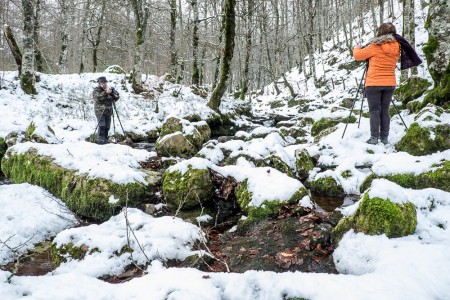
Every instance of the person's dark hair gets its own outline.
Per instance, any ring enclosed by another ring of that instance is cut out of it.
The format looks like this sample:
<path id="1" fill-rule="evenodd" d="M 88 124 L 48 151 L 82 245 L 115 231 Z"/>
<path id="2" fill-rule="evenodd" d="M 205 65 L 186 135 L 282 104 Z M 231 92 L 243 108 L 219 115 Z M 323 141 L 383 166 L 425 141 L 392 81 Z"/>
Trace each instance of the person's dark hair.
<path id="1" fill-rule="evenodd" d="M 388 34 L 394 34 L 396 33 L 396 29 L 394 25 L 391 23 L 383 23 L 383 25 L 382 23 L 378 29 L 377 36 L 377 37 Z"/>

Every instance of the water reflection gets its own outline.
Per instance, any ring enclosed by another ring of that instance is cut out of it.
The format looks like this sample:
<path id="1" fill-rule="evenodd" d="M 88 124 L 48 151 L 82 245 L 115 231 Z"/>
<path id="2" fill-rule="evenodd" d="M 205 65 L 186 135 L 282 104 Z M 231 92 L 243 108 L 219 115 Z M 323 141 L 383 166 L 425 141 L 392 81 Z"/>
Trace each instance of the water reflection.
<path id="1" fill-rule="evenodd" d="M 332 212 L 337 208 L 341 208 L 349 206 L 353 204 L 358 200 L 360 196 L 358 195 L 348 195 L 343 197 L 339 197 L 321 196 L 312 194 L 311 199 L 312 197 L 312 201 L 316 204 L 317 208 L 318 211 Z"/>

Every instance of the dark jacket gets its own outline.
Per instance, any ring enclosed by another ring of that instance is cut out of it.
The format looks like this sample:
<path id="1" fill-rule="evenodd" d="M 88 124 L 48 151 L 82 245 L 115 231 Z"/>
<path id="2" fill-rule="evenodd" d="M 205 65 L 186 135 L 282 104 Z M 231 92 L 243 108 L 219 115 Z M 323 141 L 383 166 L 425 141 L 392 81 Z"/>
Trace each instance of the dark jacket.
<path id="1" fill-rule="evenodd" d="M 111 116 L 113 112 L 112 105 L 112 103 L 118 100 L 120 96 L 119 97 L 119 93 L 114 89 L 109 95 L 101 86 L 98 86 L 94 89 L 93 94 L 95 113 L 97 117 L 104 115 L 107 116 Z"/>
<path id="2" fill-rule="evenodd" d="M 393 35 L 398 42 L 399 42 L 401 50 L 400 63 L 401 61 L 401 70 L 407 69 L 412 67 L 416 67 L 422 63 L 422 61 L 419 57 L 414 49 L 406 39 L 405 39 L 401 36 L 397 34 L 393 34 Z"/>

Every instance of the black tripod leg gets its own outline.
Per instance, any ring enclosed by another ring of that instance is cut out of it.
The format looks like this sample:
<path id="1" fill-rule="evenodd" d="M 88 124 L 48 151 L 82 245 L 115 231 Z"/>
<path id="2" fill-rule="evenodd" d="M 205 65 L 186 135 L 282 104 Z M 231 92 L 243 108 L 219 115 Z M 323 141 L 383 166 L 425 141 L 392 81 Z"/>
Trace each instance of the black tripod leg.
<path id="1" fill-rule="evenodd" d="M 360 127 L 360 123 L 362 115 L 363 108 L 364 98 L 364 94 L 361 101 L 360 116 L 359 114 L 358 126 L 358 130 Z"/>
<path id="2" fill-rule="evenodd" d="M 362 90 L 362 84 L 364 80 L 367 70 L 368 66 L 366 64 L 366 68 L 365 68 L 358 87 L 355 98 L 353 102 L 351 110 L 349 115 L 347 119 L 346 125 L 342 136 L 341 139 L 344 138 L 345 133 L 349 122 L 350 121 L 350 117 L 353 111 L 354 107 L 359 95 L 360 90 Z M 363 102 L 363 98 L 362 101 L 360 115 L 360 120 L 361 118 L 362 108 Z M 359 125 L 358 123 L 358 127 L 359 129 Z"/>
<path id="3" fill-rule="evenodd" d="M 408 129 L 408 128 L 401 115 L 400 112 L 394 102 L 392 98 L 391 101 L 396 111 L 404 125 L 406 129 L 407 131 Z"/>
<path id="4" fill-rule="evenodd" d="M 120 125 L 123 132 L 124 137 L 124 139 L 126 135 L 120 119 L 118 113 L 114 102 L 111 104 L 113 104 L 113 108 L 115 112 L 118 119 Z"/>

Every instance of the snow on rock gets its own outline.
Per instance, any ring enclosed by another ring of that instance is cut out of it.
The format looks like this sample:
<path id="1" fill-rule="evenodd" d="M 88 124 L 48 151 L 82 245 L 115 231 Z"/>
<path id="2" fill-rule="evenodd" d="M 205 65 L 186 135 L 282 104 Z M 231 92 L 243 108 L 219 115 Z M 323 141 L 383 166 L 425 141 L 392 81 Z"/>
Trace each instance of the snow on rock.
<path id="1" fill-rule="evenodd" d="M 22 144 L 18 144 L 10 148 L 10 151 L 19 154 L 24 153 L 31 149 L 36 149 L 37 154 L 52 157 L 56 163 L 62 167 L 76 171 L 80 173 L 85 173 L 92 178 L 102 178 L 111 180 L 117 183 L 125 183 L 140 182 L 146 184 L 145 177 L 145 173 L 139 170 L 140 167 L 139 162 L 144 161 L 149 157 L 156 154 L 144 150 L 134 149 L 124 145 L 113 144 L 101 145 L 81 141 L 52 145 L 27 142 Z"/>
<path id="2" fill-rule="evenodd" d="M 65 230 L 58 234 L 53 241 L 57 247 L 71 243 L 76 247 L 87 246 L 90 250 L 97 249 L 87 253 L 83 260 L 69 259 L 54 271 L 58 274 L 74 272 L 78 272 L 97 277 L 108 274 L 113 275 L 120 274 L 132 261 L 143 266 L 151 260 L 157 259 L 162 260 L 174 259 L 183 260 L 187 257 L 196 253 L 192 248 L 195 243 L 204 241 L 203 232 L 196 226 L 174 217 L 165 217 L 155 218 L 137 209 L 128 208 L 127 213 L 128 222 L 136 237 L 128 231 L 129 244 L 128 244 L 125 212 L 120 213 L 103 224 Z M 122 250 L 128 245 L 132 252 Z M 116 253 L 122 253 L 119 257 Z M 145 253 L 141 251 L 141 246 Z"/>
<path id="3" fill-rule="evenodd" d="M 54 197 L 42 188 L 25 183 L 16 185 L 0 185 L 0 239 L 1 243 L 0 248 L 0 265 L 4 264 L 33 248 L 35 243 L 41 242 L 55 235 L 62 230 L 78 224 L 76 218 L 60 200 Z M 16 248 L 16 253 L 11 250 Z"/>

